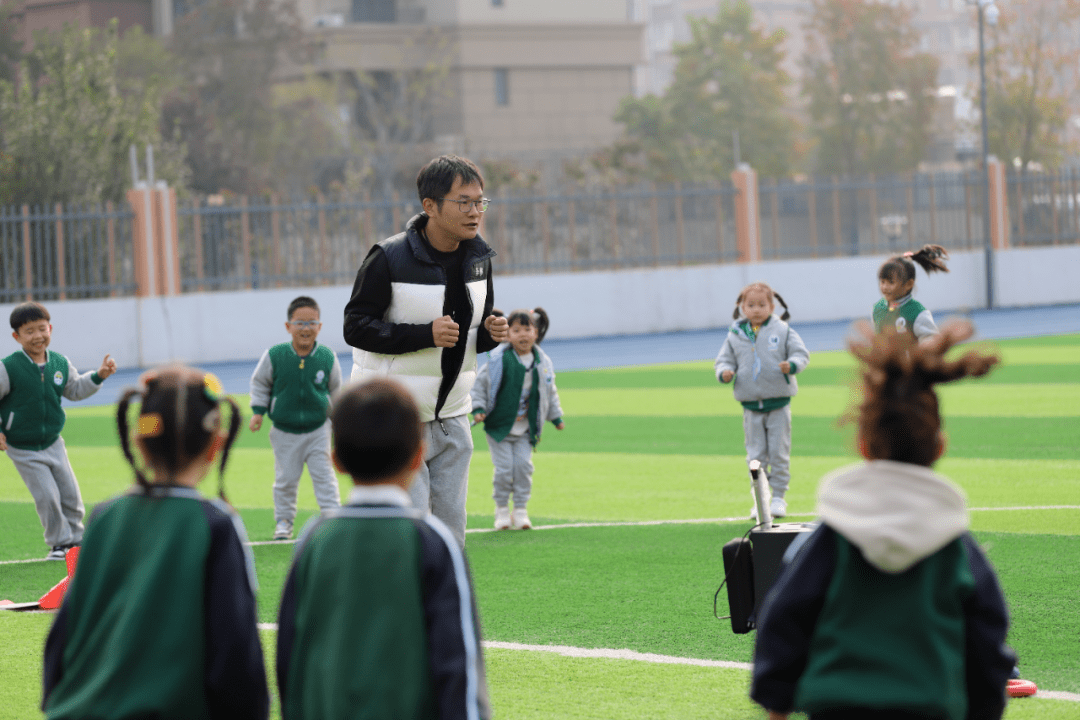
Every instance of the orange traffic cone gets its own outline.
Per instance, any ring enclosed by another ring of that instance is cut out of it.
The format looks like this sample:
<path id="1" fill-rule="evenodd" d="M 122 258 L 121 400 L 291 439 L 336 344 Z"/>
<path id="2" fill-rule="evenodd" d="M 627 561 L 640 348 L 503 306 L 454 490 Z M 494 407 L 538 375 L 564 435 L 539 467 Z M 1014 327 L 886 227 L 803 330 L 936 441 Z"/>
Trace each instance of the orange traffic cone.
<path id="1" fill-rule="evenodd" d="M 72 577 L 76 569 L 80 548 L 77 546 L 68 549 L 65 555 L 65 560 L 67 567 L 67 576 L 58 583 L 45 594 L 40 599 L 38 603 L 41 609 L 53 610 L 59 607 L 63 599 Z"/>

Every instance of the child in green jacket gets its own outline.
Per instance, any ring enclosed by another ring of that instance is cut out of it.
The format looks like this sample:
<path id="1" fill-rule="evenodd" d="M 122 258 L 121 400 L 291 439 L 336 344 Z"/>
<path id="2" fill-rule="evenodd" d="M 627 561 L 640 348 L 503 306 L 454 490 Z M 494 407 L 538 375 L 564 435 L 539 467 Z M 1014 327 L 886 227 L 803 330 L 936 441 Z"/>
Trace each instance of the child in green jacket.
<path id="1" fill-rule="evenodd" d="M 286 329 L 292 337 L 291 342 L 278 344 L 265 351 L 251 378 L 251 404 L 253 415 L 248 426 L 253 433 L 261 428 L 264 415 L 268 415 L 274 424 L 269 432 L 275 458 L 275 481 L 273 491 L 276 523 L 273 540 L 289 540 L 292 536 L 300 477 L 306 463 L 313 483 L 316 500 L 322 510 L 340 506 L 339 485 L 330 460 L 330 423 L 328 419 L 329 397 L 341 384 L 341 369 L 336 355 L 329 347 L 316 343 L 321 326 L 319 307 L 315 300 L 304 295 L 294 299 L 288 307 Z"/>
<path id="2" fill-rule="evenodd" d="M 912 333 L 874 333 L 867 324 L 862 328 L 869 343 L 851 347 L 863 364 L 864 400 L 858 410 L 858 447 L 868 462 L 830 474 L 819 487 L 818 512 L 822 523 L 797 550 L 766 598 L 758 619 L 750 697 L 770 711 L 769 720 L 784 720 L 792 710 L 806 712 L 811 720 L 846 718 L 925 718 L 929 720 L 997 720 L 1004 713 L 1007 682 L 1016 659 L 1005 643 L 1008 626 L 1007 608 L 993 569 L 969 530 L 968 512 L 962 490 L 931 468 L 945 450 L 935 384 L 986 374 L 999 359 L 972 351 L 953 360 L 944 357 L 949 348 L 972 335 L 970 322 L 944 324 L 940 333 L 920 344 Z"/>
<path id="3" fill-rule="evenodd" d="M 106 355 L 98 371 L 81 374 L 63 355 L 49 349 L 52 331 L 51 318 L 45 307 L 37 302 L 26 302 L 15 307 L 10 316 L 13 338 L 23 347 L 0 362 L 0 451 L 6 451 L 34 499 L 36 510 L 43 527 L 45 541 L 50 549 L 45 559 L 64 560 L 66 550 L 81 543 L 85 512 L 78 483 L 70 464 L 64 442 L 60 435 L 66 420 L 60 397 L 76 402 L 96 393 L 101 383 L 116 371 L 116 362 Z"/>
<path id="4" fill-rule="evenodd" d="M 399 718 L 403 720 L 484 720 L 491 717 L 477 609 L 467 559 L 448 527 L 434 515 L 414 507 L 407 491 L 423 462 L 422 425 L 415 401 L 403 385 L 386 377 L 351 386 L 335 398 L 332 416 L 335 466 L 352 477 L 354 487 L 345 506 L 325 511 L 303 529 L 285 586 L 279 612 L 276 663 L 283 720 L 322 720 L 334 718 Z"/>
<path id="5" fill-rule="evenodd" d="M 254 566 L 241 519 L 225 502 L 223 474 L 231 447 L 240 429 L 239 407 L 230 398 L 221 396 L 221 383 L 212 375 L 184 367 L 173 367 L 144 373 L 138 389 L 128 389 L 117 406 L 117 426 L 122 452 L 131 465 L 135 482 L 128 492 L 94 507 L 76 571 L 44 645 L 42 709 L 49 720 L 146 718 L 266 720 L 269 710 L 269 695 L 257 621 Z M 218 499 L 207 499 L 196 490 L 219 458 Z M 139 412 L 133 425 L 128 416 L 134 403 Z"/>

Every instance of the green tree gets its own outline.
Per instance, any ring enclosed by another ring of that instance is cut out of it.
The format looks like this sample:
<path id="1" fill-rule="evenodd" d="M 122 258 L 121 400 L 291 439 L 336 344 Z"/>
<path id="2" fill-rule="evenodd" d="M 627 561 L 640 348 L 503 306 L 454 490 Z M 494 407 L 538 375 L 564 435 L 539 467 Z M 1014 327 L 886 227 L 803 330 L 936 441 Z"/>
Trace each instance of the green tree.
<path id="1" fill-rule="evenodd" d="M 760 174 L 776 177 L 789 173 L 794 153 L 795 126 L 785 92 L 791 81 L 781 67 L 783 34 L 767 35 L 753 24 L 753 11 L 746 0 L 722 1 L 714 18 L 690 18 L 691 40 L 674 47 L 677 63 L 672 84 L 662 97 L 626 98 L 621 104 L 615 119 L 626 126 L 626 139 L 615 152 L 640 156 L 646 176 L 659 181 L 711 182 L 729 175 L 735 164 L 734 149 L 737 135 L 741 161 L 750 163 Z"/>
<path id="2" fill-rule="evenodd" d="M 0 203 L 66 203 L 119 201 L 130 184 L 129 146 L 154 144 L 159 176 L 174 184 L 182 180 L 179 145 L 163 141 L 159 133 L 161 86 L 150 80 L 138 88 L 126 86 L 117 76 L 119 36 L 115 20 L 105 31 L 68 26 L 58 33 L 35 33 L 35 46 L 20 66 L 19 85 L 0 79 L 0 149 L 8 158 L 8 169 L 0 189 Z"/>
<path id="3" fill-rule="evenodd" d="M 429 28 L 420 31 L 401 44 L 394 58 L 386 63 L 395 69 L 343 72 L 338 77 L 338 96 L 342 105 L 350 109 L 349 131 L 352 150 L 348 175 L 353 179 L 364 178 L 376 187 L 383 197 L 389 197 L 394 188 L 411 187 L 415 178 L 415 168 L 431 156 L 435 116 L 451 96 L 453 83 L 461 81 L 450 73 L 455 45 L 436 29 Z"/>
<path id="4" fill-rule="evenodd" d="M 16 39 L 16 25 L 13 15 L 12 6 L 0 7 L 0 80 L 5 80 L 11 82 L 15 82 L 15 69 L 22 56 L 22 43 Z"/>
<path id="5" fill-rule="evenodd" d="M 1057 167 L 1073 148 L 1069 147 L 1066 131 L 1073 104 L 1080 92 L 1080 45 L 1076 40 L 1080 27 L 1080 0 L 1028 0 L 1021 7 L 1011 3 L 1001 3 L 1000 23 L 987 34 L 987 117 L 990 152 L 1004 159 L 1018 162 L 1023 171 L 1036 163 L 1046 167 Z M 972 59 L 977 66 L 977 52 Z"/>
<path id="6" fill-rule="evenodd" d="M 819 172 L 852 175 L 874 172 L 882 173 L 913 170 L 923 158 L 931 139 L 931 128 L 938 64 L 935 58 L 917 51 L 919 37 L 912 24 L 913 9 L 910 5 L 882 0 L 811 0 L 810 16 L 805 27 L 808 50 L 804 59 L 803 91 L 808 101 L 809 133 L 815 145 L 814 169 Z"/>
<path id="7" fill-rule="evenodd" d="M 275 101 L 275 74 L 288 62 L 303 62 L 306 48 L 294 0 L 208 0 L 187 5 L 187 12 L 176 21 L 170 49 L 178 57 L 184 80 L 178 91 L 170 94 L 165 109 L 167 135 L 176 131 L 187 147 L 193 188 L 210 194 L 225 190 L 249 194 L 280 188 L 292 168 L 278 166 L 282 141 L 280 107 Z"/>

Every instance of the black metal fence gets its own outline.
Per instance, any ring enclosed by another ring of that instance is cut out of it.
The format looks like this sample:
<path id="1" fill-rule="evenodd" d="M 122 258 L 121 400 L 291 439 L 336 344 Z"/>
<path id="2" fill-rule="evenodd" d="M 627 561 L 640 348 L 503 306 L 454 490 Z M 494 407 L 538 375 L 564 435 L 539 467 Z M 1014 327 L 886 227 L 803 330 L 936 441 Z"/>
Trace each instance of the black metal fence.
<path id="1" fill-rule="evenodd" d="M 116 208 L 110 203 L 96 207 L 63 207 L 57 204 L 50 208 L 38 206 L 0 207 L 0 303 L 15 303 L 26 299 L 53 300 L 103 297 L 134 294 L 135 288 L 132 237 L 133 214 L 128 207 Z"/>
<path id="2" fill-rule="evenodd" d="M 729 184 L 710 186 L 638 186 L 597 192 L 551 195 L 497 192 L 483 219 L 483 235 L 498 253 L 494 272 L 505 275 L 732 262 L 739 260 L 735 222 L 736 189 Z M 421 208 L 415 199 L 328 198 L 320 196 L 296 199 L 205 198 L 179 206 L 177 220 L 182 288 L 183 292 L 350 283 L 371 245 L 404 229 L 405 222 Z M 758 202 L 762 260 L 878 254 L 934 243 L 956 250 L 984 247 L 982 174 L 975 172 L 853 179 L 826 178 L 800 182 L 760 181 Z M 133 213 L 126 205 L 122 208 L 0 207 L 0 302 L 14 302 L 25 298 L 58 299 L 130 295 L 136 291 L 132 242 Z M 1069 168 L 1056 173 L 1009 174 L 1007 181 L 1010 244 L 1016 248 L 1080 242 L 1080 172 Z"/>

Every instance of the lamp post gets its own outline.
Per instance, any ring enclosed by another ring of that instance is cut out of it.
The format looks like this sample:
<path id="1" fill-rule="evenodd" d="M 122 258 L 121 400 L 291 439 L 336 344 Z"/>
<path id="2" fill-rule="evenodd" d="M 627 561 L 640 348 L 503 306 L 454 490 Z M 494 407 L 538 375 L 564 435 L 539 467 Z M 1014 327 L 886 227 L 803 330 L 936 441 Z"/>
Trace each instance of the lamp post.
<path id="1" fill-rule="evenodd" d="M 986 285 L 986 309 L 992 309 L 994 303 L 993 274 L 993 258 L 990 210 L 989 158 L 985 58 L 984 24 L 996 25 L 999 12 L 994 0 L 966 0 L 971 4 L 976 4 L 978 16 L 980 88 L 981 140 L 982 150 L 982 181 L 984 185 L 984 202 L 983 215 Z"/>

